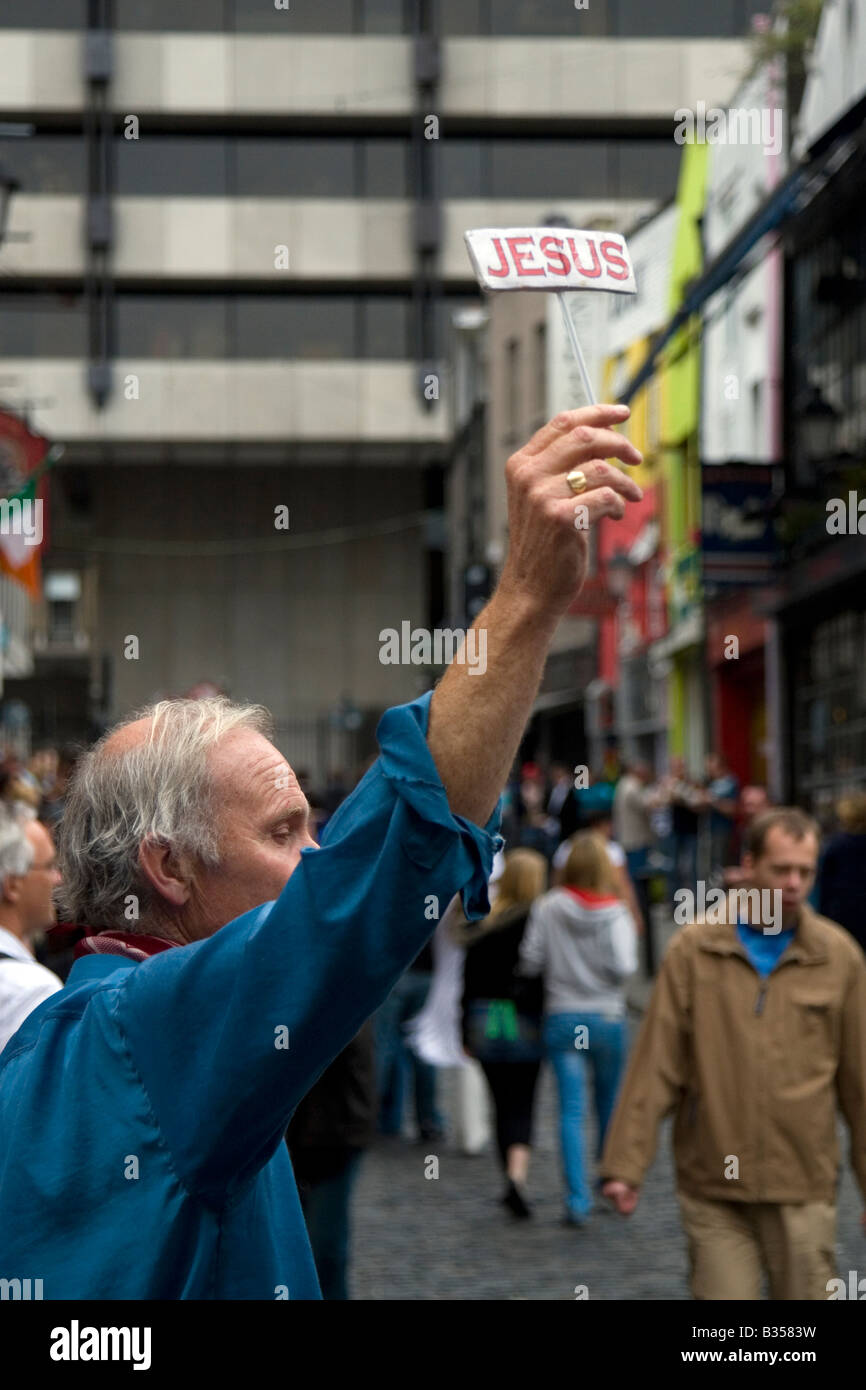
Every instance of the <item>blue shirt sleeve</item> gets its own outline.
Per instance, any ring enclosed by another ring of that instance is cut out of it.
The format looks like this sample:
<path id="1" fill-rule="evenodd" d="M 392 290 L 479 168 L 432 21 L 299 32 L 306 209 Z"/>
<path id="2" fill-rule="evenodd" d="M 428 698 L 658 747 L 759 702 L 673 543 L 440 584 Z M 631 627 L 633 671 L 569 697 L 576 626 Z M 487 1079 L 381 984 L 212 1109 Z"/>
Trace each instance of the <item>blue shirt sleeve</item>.
<path id="1" fill-rule="evenodd" d="M 293 1110 L 324 1068 L 350 1041 L 431 936 L 450 899 L 459 891 L 467 917 L 475 920 L 489 912 L 487 885 L 495 852 L 503 843 L 498 831 L 499 806 L 484 829 L 452 813 L 426 741 L 430 691 L 415 702 L 386 711 L 377 730 L 381 756 L 327 824 L 320 848 L 305 851 L 279 899 L 237 918 L 204 941 L 162 953 L 135 967 L 117 989 L 112 1012 L 184 1185 L 211 1203 L 220 1204 L 265 1164 L 280 1143 Z"/>

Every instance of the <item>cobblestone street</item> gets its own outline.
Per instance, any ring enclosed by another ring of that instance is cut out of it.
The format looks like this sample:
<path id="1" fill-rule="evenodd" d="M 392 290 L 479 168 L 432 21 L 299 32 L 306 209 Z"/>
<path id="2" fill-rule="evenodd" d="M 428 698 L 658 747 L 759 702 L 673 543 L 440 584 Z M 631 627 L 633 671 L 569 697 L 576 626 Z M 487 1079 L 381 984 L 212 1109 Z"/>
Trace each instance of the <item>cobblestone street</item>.
<path id="1" fill-rule="evenodd" d="M 628 1220 L 598 1210 L 583 1231 L 561 1226 L 562 1202 L 553 1077 L 545 1067 L 536 1102 L 536 1143 L 529 1186 L 535 1214 L 530 1221 L 516 1222 L 498 1206 L 503 1184 L 492 1150 L 471 1158 L 456 1151 L 451 1143 L 426 1145 L 381 1138 L 364 1159 L 354 1201 L 354 1252 L 351 1291 L 355 1299 L 461 1299 L 574 1300 L 576 1285 L 587 1285 L 589 1300 L 688 1300 L 686 1248 L 678 1220 L 667 1126 L 664 1131 L 636 1213 Z M 840 1196 L 837 1248 L 839 1272 L 866 1268 L 866 1251 L 859 1227 L 860 1204 L 850 1173 L 845 1171 Z M 441 1092 L 447 1114 L 455 1089 L 454 1072 L 441 1073 Z M 435 1153 L 439 1159 L 439 1180 L 425 1179 L 425 1156 Z M 842 1154 L 847 1153 L 847 1134 L 842 1136 Z"/>

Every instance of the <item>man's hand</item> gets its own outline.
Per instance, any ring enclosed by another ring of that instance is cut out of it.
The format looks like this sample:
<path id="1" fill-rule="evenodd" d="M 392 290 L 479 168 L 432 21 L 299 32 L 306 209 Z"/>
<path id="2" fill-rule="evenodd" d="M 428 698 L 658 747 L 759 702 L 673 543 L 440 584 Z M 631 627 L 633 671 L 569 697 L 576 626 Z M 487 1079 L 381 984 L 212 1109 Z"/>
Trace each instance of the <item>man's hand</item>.
<path id="1" fill-rule="evenodd" d="M 622 518 L 626 500 L 640 500 L 643 491 L 629 476 L 606 459 L 614 457 L 631 466 L 640 463 L 643 455 L 624 437 L 609 427 L 628 418 L 627 406 L 601 405 L 561 413 L 540 429 L 506 464 L 509 528 L 509 551 L 498 588 L 517 595 L 543 615 L 561 616 L 576 597 L 585 578 L 589 553 L 588 526 L 604 516 Z M 566 481 L 566 474 L 576 467 L 584 472 L 588 488 L 576 495 Z"/>
<path id="2" fill-rule="evenodd" d="M 621 1215 L 628 1216 L 634 1212 L 639 1201 L 640 1190 L 627 1183 L 616 1180 L 610 1180 L 603 1185 L 602 1195 L 610 1200 Z"/>
<path id="3" fill-rule="evenodd" d="M 617 458 L 628 464 L 639 464 L 642 456 L 630 442 L 609 427 L 628 418 L 627 406 L 601 405 L 559 414 L 507 461 L 509 552 L 495 593 L 472 627 L 485 634 L 486 662 L 483 672 L 454 660 L 432 696 L 427 741 L 454 813 L 483 826 L 491 816 L 524 732 L 558 622 L 577 595 L 585 577 L 588 557 L 588 526 L 605 516 L 621 518 L 627 501 L 643 496 L 636 483 L 606 458 Z M 566 481 L 566 474 L 576 466 L 585 473 L 588 488 L 576 496 Z"/>

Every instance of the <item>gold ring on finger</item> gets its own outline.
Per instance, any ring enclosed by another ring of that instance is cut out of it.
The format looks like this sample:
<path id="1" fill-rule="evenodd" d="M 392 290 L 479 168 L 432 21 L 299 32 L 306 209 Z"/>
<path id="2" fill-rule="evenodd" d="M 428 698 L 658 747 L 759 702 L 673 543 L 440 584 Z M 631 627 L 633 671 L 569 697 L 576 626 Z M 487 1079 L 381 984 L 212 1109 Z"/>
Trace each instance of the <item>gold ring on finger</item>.
<path id="1" fill-rule="evenodd" d="M 573 468 L 566 476 L 566 481 L 574 494 L 581 494 L 587 489 L 588 485 L 587 479 L 584 471 L 578 468 Z"/>

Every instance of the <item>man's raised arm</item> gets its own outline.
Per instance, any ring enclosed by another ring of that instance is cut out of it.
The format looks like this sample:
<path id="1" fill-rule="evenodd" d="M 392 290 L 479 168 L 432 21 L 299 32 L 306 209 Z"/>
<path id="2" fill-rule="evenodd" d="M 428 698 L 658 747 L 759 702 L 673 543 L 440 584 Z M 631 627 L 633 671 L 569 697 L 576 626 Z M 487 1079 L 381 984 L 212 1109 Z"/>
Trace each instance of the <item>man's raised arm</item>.
<path id="1" fill-rule="evenodd" d="M 558 623 L 578 593 L 587 572 L 588 526 L 603 516 L 622 517 L 626 499 L 637 500 L 643 495 L 635 481 L 606 459 L 616 458 L 629 465 L 641 462 L 641 453 L 612 427 L 628 418 L 627 406 L 599 405 L 559 414 L 507 461 L 506 470 L 508 495 L 509 551 L 497 590 L 472 627 L 486 631 L 486 667 L 483 673 L 462 662 L 452 663 L 432 696 L 427 741 L 453 813 L 483 826 L 491 816 L 518 749 L 541 681 L 546 656 Z M 572 469 L 582 470 L 586 486 L 578 495 L 565 479 Z"/>

